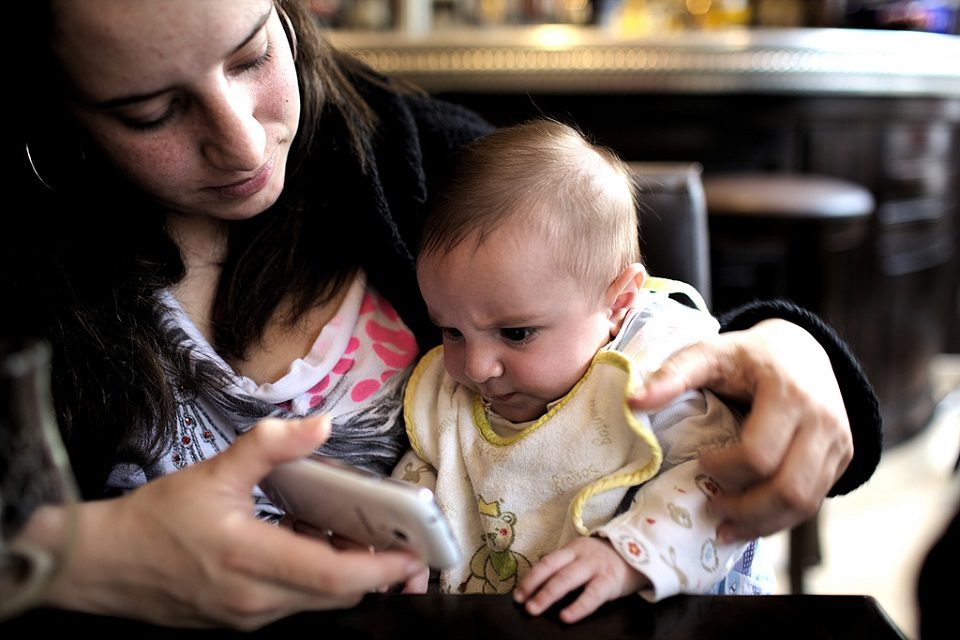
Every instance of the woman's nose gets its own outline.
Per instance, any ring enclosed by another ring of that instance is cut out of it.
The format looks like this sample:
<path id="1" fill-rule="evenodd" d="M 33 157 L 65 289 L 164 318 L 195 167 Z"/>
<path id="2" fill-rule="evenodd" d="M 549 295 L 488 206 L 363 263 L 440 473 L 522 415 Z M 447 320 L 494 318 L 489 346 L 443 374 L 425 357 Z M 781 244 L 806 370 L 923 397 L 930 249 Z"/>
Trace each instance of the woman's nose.
<path id="1" fill-rule="evenodd" d="M 207 130 L 202 145 L 204 157 L 218 168 L 233 171 L 253 171 L 260 167 L 265 160 L 266 131 L 254 115 L 254 109 L 250 99 L 242 90 L 232 89 L 229 85 L 225 85 L 212 97 L 206 107 Z"/>
<path id="2" fill-rule="evenodd" d="M 485 382 L 489 379 L 499 377 L 503 372 L 502 366 L 494 350 L 482 347 L 472 346 L 467 345 L 464 362 L 464 373 L 468 379 L 475 383 L 479 384 Z"/>

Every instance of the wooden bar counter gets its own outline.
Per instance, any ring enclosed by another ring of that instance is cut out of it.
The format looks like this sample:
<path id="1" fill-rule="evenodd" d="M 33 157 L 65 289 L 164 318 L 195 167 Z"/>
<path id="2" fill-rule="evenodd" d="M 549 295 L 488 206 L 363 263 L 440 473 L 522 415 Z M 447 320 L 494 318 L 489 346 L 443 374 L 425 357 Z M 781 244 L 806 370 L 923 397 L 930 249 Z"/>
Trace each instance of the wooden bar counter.
<path id="1" fill-rule="evenodd" d="M 893 624 L 875 600 L 867 596 L 677 596 L 652 605 L 638 598 L 625 598 L 608 604 L 589 617 L 573 625 L 562 624 L 552 609 L 539 617 L 528 616 L 508 595 L 373 595 L 351 610 L 310 612 L 291 616 L 249 635 L 224 631 L 181 630 L 118 619 L 48 609 L 36 610 L 0 625 L 0 634 L 6 638 L 41 637 L 64 631 L 90 637 L 203 637 L 262 636 L 289 638 L 425 639 L 540 640 L 563 638 L 570 640 L 607 640 L 626 637 L 638 640 L 722 640 L 741 637 L 799 640 L 842 639 L 849 640 L 907 640 L 900 629 Z"/>

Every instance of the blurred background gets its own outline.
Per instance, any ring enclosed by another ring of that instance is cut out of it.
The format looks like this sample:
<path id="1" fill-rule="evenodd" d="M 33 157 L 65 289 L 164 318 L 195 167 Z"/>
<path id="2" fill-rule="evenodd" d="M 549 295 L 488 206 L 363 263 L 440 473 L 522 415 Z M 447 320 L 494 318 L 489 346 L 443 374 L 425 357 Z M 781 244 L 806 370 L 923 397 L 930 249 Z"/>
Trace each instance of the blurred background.
<path id="1" fill-rule="evenodd" d="M 921 30 L 942 33 L 956 33 L 957 2 L 952 0 L 309 0 L 313 11 L 324 23 L 337 28 L 356 29 L 388 29 L 409 27 L 409 16 L 415 14 L 435 28 L 469 25 L 563 23 L 580 25 L 601 24 L 637 31 L 725 28 L 730 26 L 833 27 Z"/>
<path id="2" fill-rule="evenodd" d="M 392 76 L 404 78 L 433 94 L 473 108 L 497 125 L 544 114 L 574 123 L 629 162 L 690 163 L 702 169 L 710 231 L 712 307 L 718 312 L 755 297 L 790 297 L 826 318 L 850 344 L 877 390 L 885 425 L 883 462 L 872 482 L 847 497 L 829 500 L 808 532 L 816 543 L 798 585 L 787 576 L 789 535 L 775 536 L 783 570 L 782 589 L 818 593 L 867 593 L 875 596 L 910 637 L 916 634 L 913 594 L 920 559 L 958 505 L 957 459 L 960 446 L 960 275 L 958 206 L 960 195 L 960 0 L 311 0 L 316 19 L 330 28 L 332 40 Z M 806 176 L 840 181 L 847 194 L 868 193 L 869 208 L 858 210 L 845 200 L 802 189 L 761 194 L 776 176 L 804 185 Z M 719 200 L 709 187 L 718 177 L 743 176 L 758 188 L 752 205 Z"/>

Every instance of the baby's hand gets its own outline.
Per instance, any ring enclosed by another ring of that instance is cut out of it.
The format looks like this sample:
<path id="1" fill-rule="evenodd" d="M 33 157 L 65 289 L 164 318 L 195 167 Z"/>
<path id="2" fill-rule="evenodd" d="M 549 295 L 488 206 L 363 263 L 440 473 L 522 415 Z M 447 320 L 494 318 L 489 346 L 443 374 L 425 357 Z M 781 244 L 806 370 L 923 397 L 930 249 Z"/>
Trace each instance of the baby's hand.
<path id="1" fill-rule="evenodd" d="M 638 591 L 649 584 L 647 578 L 629 566 L 605 539 L 589 537 L 581 537 L 572 541 L 562 548 L 545 556 L 535 564 L 514 591 L 514 599 L 520 603 L 526 603 L 526 612 L 537 616 L 575 589 L 584 586 L 583 592 L 575 601 L 560 612 L 561 621 L 573 623 L 592 613 L 604 603 Z"/>

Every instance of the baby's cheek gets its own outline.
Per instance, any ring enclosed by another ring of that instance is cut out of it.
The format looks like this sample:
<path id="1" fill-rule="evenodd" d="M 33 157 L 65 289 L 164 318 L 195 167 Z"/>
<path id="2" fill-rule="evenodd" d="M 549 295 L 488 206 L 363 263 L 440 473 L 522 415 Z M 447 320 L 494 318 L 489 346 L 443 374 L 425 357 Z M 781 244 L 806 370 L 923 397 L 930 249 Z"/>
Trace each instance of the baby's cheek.
<path id="1" fill-rule="evenodd" d="M 465 384 L 464 376 L 462 372 L 463 368 L 462 355 L 458 353 L 457 349 L 447 344 L 444 344 L 444 366 L 448 374 L 457 382 L 461 384 Z"/>
<path id="2" fill-rule="evenodd" d="M 569 353 L 555 353 L 548 355 L 542 355 L 537 361 L 536 370 L 528 373 L 526 378 L 540 389 L 542 396 L 550 400 L 554 400 L 564 395 L 573 387 L 586 371 L 589 365 L 589 359 L 585 364 Z"/>

